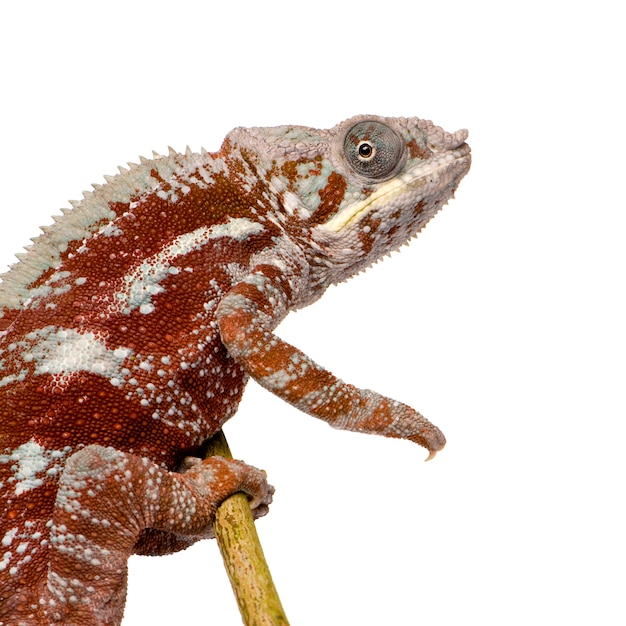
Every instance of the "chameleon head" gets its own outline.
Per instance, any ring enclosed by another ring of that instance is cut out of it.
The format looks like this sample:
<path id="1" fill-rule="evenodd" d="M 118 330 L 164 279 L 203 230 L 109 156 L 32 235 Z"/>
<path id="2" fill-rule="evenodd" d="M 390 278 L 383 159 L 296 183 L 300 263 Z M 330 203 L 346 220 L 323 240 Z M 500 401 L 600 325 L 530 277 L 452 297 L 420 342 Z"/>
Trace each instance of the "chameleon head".
<path id="1" fill-rule="evenodd" d="M 346 190 L 333 212 L 312 230 L 313 237 L 333 256 L 335 267 L 341 267 L 340 273 L 332 281 L 337 282 L 370 265 L 384 255 L 396 249 L 418 233 L 428 221 L 452 196 L 462 178 L 469 169 L 471 160 L 469 147 L 465 142 L 467 131 L 462 129 L 453 134 L 444 131 L 430 122 L 416 118 L 377 118 L 369 116 L 349 119 L 331 131 L 333 135 L 331 157 L 336 165 L 336 171 L 346 180 Z"/>
<path id="2" fill-rule="evenodd" d="M 257 159 L 281 203 L 279 217 L 293 238 L 302 242 L 315 282 L 324 286 L 344 280 L 400 246 L 418 233 L 433 215 L 452 197 L 461 179 L 469 170 L 471 159 L 466 130 L 449 133 L 429 121 L 416 118 L 388 118 L 373 116 L 356 116 L 327 131 L 295 126 L 285 126 L 268 129 L 237 129 L 241 134 L 238 138 L 259 150 L 259 143 L 263 146 L 261 159 Z"/>

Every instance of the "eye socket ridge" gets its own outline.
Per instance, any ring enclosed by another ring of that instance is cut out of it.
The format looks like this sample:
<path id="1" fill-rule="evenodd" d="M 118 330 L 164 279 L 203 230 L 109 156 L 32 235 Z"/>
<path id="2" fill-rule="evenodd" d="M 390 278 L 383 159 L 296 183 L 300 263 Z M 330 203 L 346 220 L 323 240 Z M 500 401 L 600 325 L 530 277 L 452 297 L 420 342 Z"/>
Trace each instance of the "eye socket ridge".
<path id="1" fill-rule="evenodd" d="M 360 121 L 348 129 L 344 139 L 343 150 L 345 159 L 352 170 L 363 177 L 377 181 L 386 180 L 395 174 L 401 164 L 405 151 L 405 144 L 398 134 L 390 127 L 383 123 L 376 120 Z"/>

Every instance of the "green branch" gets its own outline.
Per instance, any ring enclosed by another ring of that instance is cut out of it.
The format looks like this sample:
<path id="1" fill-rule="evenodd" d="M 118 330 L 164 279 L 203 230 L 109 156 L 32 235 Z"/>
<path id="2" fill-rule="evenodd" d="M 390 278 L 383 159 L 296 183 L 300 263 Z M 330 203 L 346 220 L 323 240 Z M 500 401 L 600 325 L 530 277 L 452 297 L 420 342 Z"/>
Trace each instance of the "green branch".
<path id="1" fill-rule="evenodd" d="M 236 493 L 221 504 L 217 511 L 214 526 L 215 534 L 228 576 L 230 580 L 239 608 L 245 626 L 289 626 L 275 587 L 258 537 L 247 498 L 243 493 Z M 232 454 L 221 430 L 210 440 L 205 456 L 221 456 L 232 460 Z"/>

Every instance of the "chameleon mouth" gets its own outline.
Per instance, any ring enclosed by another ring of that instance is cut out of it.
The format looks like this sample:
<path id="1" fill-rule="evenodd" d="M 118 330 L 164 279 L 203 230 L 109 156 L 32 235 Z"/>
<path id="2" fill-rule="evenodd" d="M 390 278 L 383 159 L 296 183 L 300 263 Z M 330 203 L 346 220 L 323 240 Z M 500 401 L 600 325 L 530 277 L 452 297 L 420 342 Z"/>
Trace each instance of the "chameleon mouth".
<path id="1" fill-rule="evenodd" d="M 445 179 L 447 183 L 452 180 L 459 181 L 468 171 L 471 159 L 469 146 L 464 144 L 455 150 L 443 154 L 433 162 L 426 163 L 397 176 L 381 185 L 367 198 L 349 205 L 329 219 L 323 226 L 328 230 L 337 234 L 359 221 L 366 215 L 382 207 L 390 205 L 396 197 L 408 194 L 414 196 L 423 189 L 422 197 L 427 196 L 430 188 Z"/>

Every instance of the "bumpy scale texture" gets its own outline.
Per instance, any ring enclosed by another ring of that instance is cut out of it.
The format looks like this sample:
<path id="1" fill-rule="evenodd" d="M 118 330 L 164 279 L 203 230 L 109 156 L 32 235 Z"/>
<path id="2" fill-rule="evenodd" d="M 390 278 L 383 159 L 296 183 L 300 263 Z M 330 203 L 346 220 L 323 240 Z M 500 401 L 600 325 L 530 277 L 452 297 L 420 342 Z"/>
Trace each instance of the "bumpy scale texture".
<path id="1" fill-rule="evenodd" d="M 212 535 L 212 520 L 218 504 L 235 491 L 247 492 L 257 516 L 265 514 L 273 493 L 262 472 L 240 462 L 216 458 L 201 460 L 201 445 L 235 413 L 249 376 L 297 408 L 338 428 L 411 440 L 429 449 L 431 456 L 445 445 L 443 434 L 412 408 L 368 390 L 344 383 L 273 332 L 288 312 L 316 301 L 330 285 L 345 280 L 412 238 L 452 195 L 471 164 L 466 130 L 450 134 L 426 120 L 359 116 L 326 131 L 294 126 L 232 130 L 217 153 L 175 153 L 132 164 L 63 211 L 3 278 L 0 295 L 0 625 L 120 624 L 126 595 L 127 558 L 133 553 L 165 555 Z"/>

